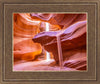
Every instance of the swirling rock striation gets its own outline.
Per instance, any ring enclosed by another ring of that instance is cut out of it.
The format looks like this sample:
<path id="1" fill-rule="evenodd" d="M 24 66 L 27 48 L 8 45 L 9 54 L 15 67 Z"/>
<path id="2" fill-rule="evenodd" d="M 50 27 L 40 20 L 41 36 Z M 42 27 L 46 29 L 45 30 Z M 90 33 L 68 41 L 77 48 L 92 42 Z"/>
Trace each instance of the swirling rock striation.
<path id="1" fill-rule="evenodd" d="M 86 16 L 85 14 L 77 14 L 73 15 L 75 14 L 67 15 L 69 14 L 63 15 L 63 14 L 61 15 L 57 14 L 53 16 L 53 14 L 48 16 L 49 18 L 44 19 L 43 16 L 45 15 L 38 15 L 37 13 L 37 17 L 35 14 L 35 18 L 36 17 L 41 19 L 49 22 L 54 19 L 56 20 L 55 24 L 59 25 L 63 25 L 62 28 L 63 26 L 62 30 L 55 31 L 43 32 L 40 33 L 36 35 L 33 39 L 33 41 L 41 44 L 48 52 L 52 52 L 54 56 L 54 58 L 57 64 L 58 63 L 59 63 L 58 55 L 57 44 L 57 34 L 61 32 L 62 32 L 60 36 L 61 43 L 62 49 L 63 54 L 64 66 L 72 68 L 76 68 L 78 70 L 86 70 L 87 66 L 87 62 L 86 49 L 86 32 L 87 28 L 86 30 L 87 25 Z M 61 16 L 65 17 L 64 19 L 60 20 L 61 19 L 60 15 Z M 57 20 L 56 16 L 60 16 L 58 17 L 59 19 Z M 34 18 L 34 14 L 32 15 Z M 41 18 L 38 16 L 42 16 Z"/>

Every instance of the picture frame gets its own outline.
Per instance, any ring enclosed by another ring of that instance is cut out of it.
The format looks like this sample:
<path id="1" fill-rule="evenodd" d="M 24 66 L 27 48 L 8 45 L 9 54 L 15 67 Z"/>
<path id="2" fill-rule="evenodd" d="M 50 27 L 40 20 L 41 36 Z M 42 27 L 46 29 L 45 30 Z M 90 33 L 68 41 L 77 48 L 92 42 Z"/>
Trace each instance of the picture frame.
<path id="1" fill-rule="evenodd" d="M 0 68 L 1 68 L 0 72 L 1 76 L 0 83 L 3 84 L 7 83 L 14 84 L 20 84 L 24 83 L 29 84 L 35 84 L 33 83 L 40 84 L 49 84 L 53 83 L 58 84 L 64 83 L 75 84 L 81 84 L 79 83 L 86 84 L 99 84 L 100 82 L 100 74 L 99 70 L 100 70 L 99 66 L 100 62 L 99 63 L 100 56 L 99 58 L 100 51 L 99 53 L 100 48 L 99 41 L 100 41 L 99 37 L 100 33 L 99 24 L 100 17 L 99 15 L 100 1 L 98 0 L 85 0 L 81 1 L 77 0 L 57 0 L 35 0 L 26 1 L 20 0 L 1 0 L 0 3 L 0 9 L 1 7 L 0 16 L 1 16 L 0 21 L 1 22 L 0 29 L 0 38 L 2 39 L 0 42 L 1 46 L 0 47 Z M 13 57 L 12 50 L 12 39 L 13 41 L 12 34 L 13 33 L 12 28 L 13 24 L 12 23 L 12 13 L 17 12 L 32 12 L 30 11 L 35 12 L 87 12 L 88 16 L 88 35 L 87 40 L 88 40 L 87 44 L 88 50 L 87 49 L 88 55 L 88 71 L 82 72 L 33 72 L 16 72 L 12 71 L 12 65 L 13 67 L 12 60 L 12 55 Z"/>

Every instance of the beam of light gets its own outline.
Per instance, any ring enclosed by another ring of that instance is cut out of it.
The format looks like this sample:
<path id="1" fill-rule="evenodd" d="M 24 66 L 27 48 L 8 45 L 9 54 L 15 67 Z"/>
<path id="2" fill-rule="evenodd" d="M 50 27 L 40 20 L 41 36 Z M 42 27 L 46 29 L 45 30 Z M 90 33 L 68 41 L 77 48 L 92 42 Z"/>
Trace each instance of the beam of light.
<path id="1" fill-rule="evenodd" d="M 49 23 L 46 23 L 46 31 L 49 31 Z"/>
<path id="2" fill-rule="evenodd" d="M 49 61 L 50 59 L 50 53 L 48 52 L 46 52 L 46 60 Z"/>
<path id="3" fill-rule="evenodd" d="M 49 61 L 50 59 L 50 53 L 48 52 L 46 52 L 46 60 Z M 46 31 L 49 31 L 49 23 L 46 23 Z"/>

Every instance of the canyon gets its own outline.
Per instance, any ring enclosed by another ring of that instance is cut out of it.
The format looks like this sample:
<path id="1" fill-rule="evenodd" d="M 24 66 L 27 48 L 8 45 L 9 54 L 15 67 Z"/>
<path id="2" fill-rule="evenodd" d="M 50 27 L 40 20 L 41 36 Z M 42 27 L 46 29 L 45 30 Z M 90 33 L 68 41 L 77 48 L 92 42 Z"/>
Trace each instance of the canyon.
<path id="1" fill-rule="evenodd" d="M 14 48 L 13 52 L 14 58 L 13 70 L 16 71 L 35 71 L 33 70 L 42 71 L 40 70 L 45 71 L 78 71 L 83 70 L 81 71 L 87 70 L 87 46 L 86 48 L 87 42 L 87 19 L 86 14 L 58 14 L 52 13 L 48 14 L 42 13 L 18 13 L 13 15 L 13 32 L 14 30 L 13 38 L 13 42 Z M 62 53 L 62 68 L 60 68 L 60 62 L 59 53 L 61 51 Z M 57 38 L 59 34 L 59 38 L 61 49 L 59 52 L 58 50 L 58 42 Z M 47 29 L 47 23 L 49 27 L 48 28 L 50 29 Z M 51 57 L 47 57 L 48 54 Z"/>

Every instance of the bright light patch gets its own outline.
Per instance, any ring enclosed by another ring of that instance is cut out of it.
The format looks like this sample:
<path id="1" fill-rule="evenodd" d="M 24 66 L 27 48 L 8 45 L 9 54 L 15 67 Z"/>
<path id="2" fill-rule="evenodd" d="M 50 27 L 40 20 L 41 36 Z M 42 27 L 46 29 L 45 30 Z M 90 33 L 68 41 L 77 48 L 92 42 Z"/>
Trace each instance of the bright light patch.
<path id="1" fill-rule="evenodd" d="M 50 59 L 50 53 L 48 52 L 46 52 L 46 60 L 49 61 Z"/>
<path id="2" fill-rule="evenodd" d="M 46 52 L 46 60 L 49 61 L 50 59 L 50 53 L 48 52 Z M 46 23 L 46 31 L 49 31 L 49 23 Z"/>
<path id="3" fill-rule="evenodd" d="M 49 31 L 49 23 L 46 23 L 46 31 Z"/>

